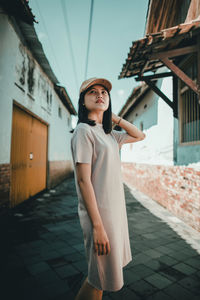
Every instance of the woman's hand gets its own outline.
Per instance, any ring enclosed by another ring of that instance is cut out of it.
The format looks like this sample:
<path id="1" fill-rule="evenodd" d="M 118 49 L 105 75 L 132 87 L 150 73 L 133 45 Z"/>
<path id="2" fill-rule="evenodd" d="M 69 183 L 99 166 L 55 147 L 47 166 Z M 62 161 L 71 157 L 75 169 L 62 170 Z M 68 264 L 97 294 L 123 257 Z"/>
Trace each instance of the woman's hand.
<path id="1" fill-rule="evenodd" d="M 128 137 L 124 143 L 131 143 L 143 140 L 146 136 L 143 132 L 143 131 L 140 130 L 134 125 L 130 122 L 116 115 L 112 112 L 112 121 L 118 125 L 127 132 L 130 137 Z M 117 122 L 119 122 L 120 120 L 120 123 Z M 121 118 L 121 120 L 119 119 Z"/>
<path id="2" fill-rule="evenodd" d="M 94 250 L 97 254 L 98 252 L 98 255 L 106 255 L 110 253 L 110 246 L 108 238 L 104 228 L 102 227 L 104 226 L 99 226 L 101 227 L 93 227 L 93 232 Z"/>

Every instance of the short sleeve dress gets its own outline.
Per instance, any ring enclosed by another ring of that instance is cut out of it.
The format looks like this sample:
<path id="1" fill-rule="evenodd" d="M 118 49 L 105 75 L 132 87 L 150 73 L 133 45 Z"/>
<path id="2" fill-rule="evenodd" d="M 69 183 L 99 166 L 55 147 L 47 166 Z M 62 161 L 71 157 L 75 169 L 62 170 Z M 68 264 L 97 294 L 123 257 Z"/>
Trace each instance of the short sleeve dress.
<path id="1" fill-rule="evenodd" d="M 78 214 L 83 233 L 84 243 L 88 265 L 88 282 L 94 287 L 100 290 L 113 291 L 120 290 L 124 284 L 122 268 L 128 264 L 132 259 L 129 236 L 127 216 L 125 199 L 121 169 L 121 163 L 119 151 L 129 133 L 113 130 L 108 134 L 105 133 L 102 124 L 98 123 L 94 126 L 84 123 L 78 123 L 73 133 L 71 140 L 71 147 L 74 169 L 76 190 L 78 197 Z M 77 162 L 91 164 L 91 180 L 96 198 L 97 204 L 102 220 L 103 224 L 109 240 L 111 250 L 108 255 L 99 255 L 94 252 L 92 224 L 88 214 L 77 182 L 77 178 L 75 166 Z"/>

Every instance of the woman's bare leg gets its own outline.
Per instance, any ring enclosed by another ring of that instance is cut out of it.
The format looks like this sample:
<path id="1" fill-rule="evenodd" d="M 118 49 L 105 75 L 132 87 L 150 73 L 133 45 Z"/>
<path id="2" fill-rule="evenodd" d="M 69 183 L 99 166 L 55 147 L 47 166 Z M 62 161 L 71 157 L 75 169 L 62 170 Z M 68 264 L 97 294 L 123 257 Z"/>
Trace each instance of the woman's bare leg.
<path id="1" fill-rule="evenodd" d="M 77 295 L 75 298 L 75 300 L 102 300 L 103 292 L 102 290 L 99 290 L 95 288 L 88 283 L 87 278 L 86 278 Z"/>

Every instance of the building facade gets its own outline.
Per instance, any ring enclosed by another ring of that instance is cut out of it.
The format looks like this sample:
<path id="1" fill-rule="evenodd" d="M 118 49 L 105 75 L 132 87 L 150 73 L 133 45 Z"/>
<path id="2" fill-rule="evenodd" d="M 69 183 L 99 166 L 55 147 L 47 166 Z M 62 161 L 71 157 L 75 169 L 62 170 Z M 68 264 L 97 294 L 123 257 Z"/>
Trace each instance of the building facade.
<path id="1" fill-rule="evenodd" d="M 133 162 L 144 163 L 172 165 L 174 164 L 173 157 L 173 113 L 170 107 L 144 83 L 143 84 L 133 89 L 133 91 L 125 104 L 119 113 L 122 116 L 130 122 L 136 125 L 136 127 L 145 132 L 146 138 L 139 143 L 127 144 L 124 145 L 121 151 L 121 157 L 123 162 Z M 171 81 L 160 80 L 155 84 L 163 90 L 165 88 L 167 93 L 171 97 L 172 86 L 170 85 Z"/>
<path id="2" fill-rule="evenodd" d="M 0 52 L 0 143 L 0 208 L 12 207 L 33 196 L 41 191 L 54 186 L 72 173 L 72 169 L 70 148 L 71 128 L 72 130 L 71 121 L 72 115 L 76 115 L 76 112 L 65 88 L 60 86 L 47 60 L 36 34 L 33 23 L 34 18 L 26 1 L 20 0 L 15 2 L 16 7 L 12 8 L 13 2 L 8 0 L 0 6 L 0 37 L 1 41 Z"/>
<path id="3" fill-rule="evenodd" d="M 199 203 L 200 193 L 200 87 L 200 4 L 197 0 L 173 1 L 162 1 L 150 0 L 148 8 L 145 37 L 133 43 L 125 63 L 122 68 L 119 78 L 134 77 L 141 84 L 135 88 L 119 114 L 134 124 L 146 133 L 146 139 L 138 144 L 125 145 L 122 151 L 123 169 L 125 180 L 155 200 L 196 229 L 200 231 Z"/>

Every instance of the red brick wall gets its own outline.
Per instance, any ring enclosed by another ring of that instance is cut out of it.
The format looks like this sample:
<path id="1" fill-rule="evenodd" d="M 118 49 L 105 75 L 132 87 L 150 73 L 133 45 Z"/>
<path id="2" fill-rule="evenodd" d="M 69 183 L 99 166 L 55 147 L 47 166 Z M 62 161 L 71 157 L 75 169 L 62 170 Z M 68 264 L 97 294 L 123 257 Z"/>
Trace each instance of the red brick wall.
<path id="1" fill-rule="evenodd" d="M 5 208 L 9 207 L 9 201 L 10 183 L 10 179 L 11 173 L 10 168 L 10 164 L 0 164 L 0 210 L 2 210 Z"/>
<path id="2" fill-rule="evenodd" d="M 130 163 L 122 162 L 122 170 L 124 181 L 133 186 L 159 203 L 185 222 L 200 232 L 200 172 L 191 168 L 183 166 L 170 166 L 154 165 Z"/>

